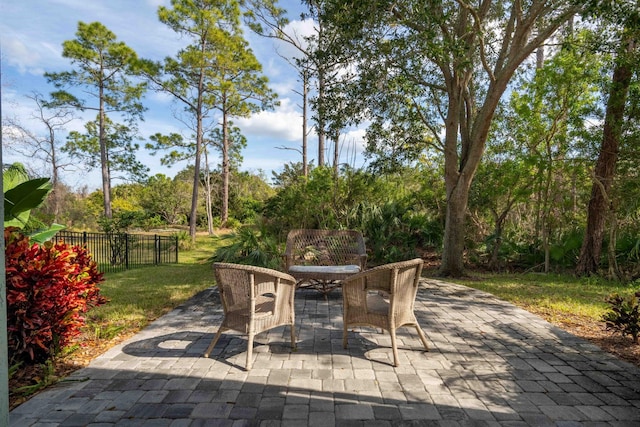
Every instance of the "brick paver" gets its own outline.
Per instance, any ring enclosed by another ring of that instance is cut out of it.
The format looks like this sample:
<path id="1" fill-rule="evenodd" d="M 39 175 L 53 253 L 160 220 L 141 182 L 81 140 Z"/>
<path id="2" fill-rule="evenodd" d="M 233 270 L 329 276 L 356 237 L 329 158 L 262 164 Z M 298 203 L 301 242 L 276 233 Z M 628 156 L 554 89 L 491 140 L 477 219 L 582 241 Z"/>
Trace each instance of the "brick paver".
<path id="1" fill-rule="evenodd" d="M 640 426 L 640 369 L 605 353 L 595 346 L 568 333 L 527 312 L 483 292 L 436 280 L 424 279 L 416 303 L 416 315 L 428 337 L 431 351 L 425 352 L 414 330 L 401 329 L 398 333 L 401 366 L 393 368 L 389 336 L 365 327 L 349 332 L 349 349 L 342 349 L 341 291 L 333 291 L 327 298 L 311 290 L 296 291 L 297 352 L 290 349 L 288 328 L 281 327 L 256 337 L 253 371 L 245 372 L 246 338 L 233 333 L 223 335 L 209 360 L 201 357 L 223 317 L 216 289 L 207 290 L 160 319 L 123 344 L 114 347 L 65 380 L 14 409 L 10 415 L 11 426 L 154 426 L 191 427 L 209 425 L 308 426 L 389 426 L 412 425 L 456 426 Z"/>

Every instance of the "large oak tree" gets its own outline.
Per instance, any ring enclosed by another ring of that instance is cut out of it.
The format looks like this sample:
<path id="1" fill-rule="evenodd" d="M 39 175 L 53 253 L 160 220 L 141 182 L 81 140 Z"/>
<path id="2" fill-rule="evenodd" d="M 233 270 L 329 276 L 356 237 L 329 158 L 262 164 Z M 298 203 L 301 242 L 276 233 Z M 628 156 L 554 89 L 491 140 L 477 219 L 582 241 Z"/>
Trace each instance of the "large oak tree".
<path id="1" fill-rule="evenodd" d="M 370 150 L 412 159 L 433 147 L 444 154 L 447 207 L 441 271 L 442 275 L 459 276 L 464 273 L 465 220 L 470 186 L 482 158 L 494 113 L 516 70 L 580 8 L 565 0 L 498 1 L 488 0 L 469 2 L 462 0 L 418 0 L 399 2 L 391 0 L 377 0 L 368 2 L 328 0 L 322 4 L 323 22 L 330 24 L 325 33 L 332 38 L 330 49 L 319 53 L 345 65 L 343 85 L 327 96 L 325 111 L 336 111 L 333 120 L 339 122 L 346 116 L 356 123 L 369 122 L 368 142 Z"/>
<path id="2" fill-rule="evenodd" d="M 632 85 L 634 73 L 637 69 L 640 58 L 638 56 L 638 40 L 640 36 L 640 14 L 636 0 L 622 0 L 612 3 L 606 1 L 594 0 L 589 3 L 591 15 L 600 16 L 609 27 L 614 29 L 613 43 L 618 45 L 614 47 L 616 51 L 609 87 L 600 148 L 593 172 L 592 190 L 587 212 L 587 222 L 584 238 L 576 268 L 576 275 L 587 275 L 597 273 L 600 266 L 602 248 L 607 220 L 609 218 L 614 219 L 615 213 L 610 195 L 613 185 L 620 148 L 623 143 L 629 91 Z M 615 259 L 610 250 L 610 273 L 617 274 L 614 267 Z M 611 238 L 610 245 L 615 248 L 615 239 Z"/>

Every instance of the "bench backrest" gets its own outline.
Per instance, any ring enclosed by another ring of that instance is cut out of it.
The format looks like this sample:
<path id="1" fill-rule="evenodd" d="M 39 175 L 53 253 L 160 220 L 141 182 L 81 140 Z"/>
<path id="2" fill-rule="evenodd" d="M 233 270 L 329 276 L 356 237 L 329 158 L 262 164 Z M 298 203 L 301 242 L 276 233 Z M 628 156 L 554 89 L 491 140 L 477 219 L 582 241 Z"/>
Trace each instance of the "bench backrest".
<path id="1" fill-rule="evenodd" d="M 353 230 L 330 230 L 308 229 L 296 229 L 290 231 L 287 238 L 285 254 L 284 253 L 286 269 L 293 265 L 316 265 L 320 266 L 337 265 L 358 265 L 363 271 L 366 266 L 366 251 L 364 239 L 360 232 Z"/>

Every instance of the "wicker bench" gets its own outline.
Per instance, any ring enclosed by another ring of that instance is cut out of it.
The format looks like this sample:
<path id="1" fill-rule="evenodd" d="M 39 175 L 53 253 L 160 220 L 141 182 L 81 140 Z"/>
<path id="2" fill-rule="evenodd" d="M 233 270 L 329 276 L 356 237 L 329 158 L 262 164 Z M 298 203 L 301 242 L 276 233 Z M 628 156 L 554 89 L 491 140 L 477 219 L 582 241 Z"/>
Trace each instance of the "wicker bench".
<path id="1" fill-rule="evenodd" d="M 366 249 L 363 236 L 360 232 L 352 230 L 295 229 L 289 232 L 287 239 L 284 257 L 285 263 L 285 271 L 297 279 L 297 287 L 311 287 L 326 294 L 340 285 L 340 281 L 365 269 L 367 260 Z"/>

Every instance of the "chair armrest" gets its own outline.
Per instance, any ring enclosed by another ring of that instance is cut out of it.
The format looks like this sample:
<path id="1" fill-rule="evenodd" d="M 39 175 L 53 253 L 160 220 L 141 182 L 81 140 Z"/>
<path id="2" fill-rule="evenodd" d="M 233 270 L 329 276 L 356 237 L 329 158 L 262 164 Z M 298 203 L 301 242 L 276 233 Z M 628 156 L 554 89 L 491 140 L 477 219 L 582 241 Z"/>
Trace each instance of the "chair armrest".
<path id="1" fill-rule="evenodd" d="M 418 272 L 419 274 L 422 270 L 423 259 L 416 258 L 411 260 L 395 262 L 371 268 L 349 277 L 342 282 L 343 286 L 348 285 L 353 282 L 357 282 L 365 278 L 374 277 L 377 275 L 381 275 L 390 274 L 393 270 L 411 267 L 419 267 Z"/>

